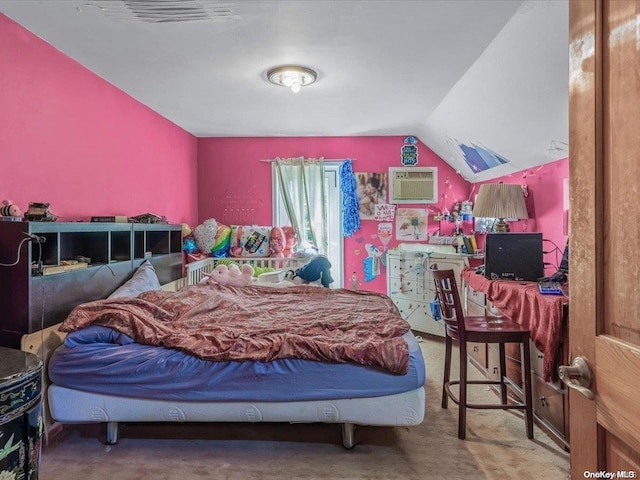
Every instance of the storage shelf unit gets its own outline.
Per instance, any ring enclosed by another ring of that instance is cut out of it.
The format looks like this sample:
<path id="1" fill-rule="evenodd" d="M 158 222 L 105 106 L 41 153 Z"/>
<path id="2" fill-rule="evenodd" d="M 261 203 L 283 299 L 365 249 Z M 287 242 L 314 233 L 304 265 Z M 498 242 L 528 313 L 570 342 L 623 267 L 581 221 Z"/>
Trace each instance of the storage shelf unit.
<path id="1" fill-rule="evenodd" d="M 411 325 L 412 330 L 443 337 L 444 333 L 444 322 L 433 319 L 430 306 L 431 302 L 435 300 L 435 286 L 430 269 L 435 265 L 440 269 L 453 269 L 460 283 L 460 274 L 465 265 L 466 256 L 461 254 L 437 252 L 430 251 L 439 246 L 423 245 L 424 249 L 420 250 L 416 246 L 410 250 L 397 249 L 387 252 L 387 294 L 394 302 L 398 308 L 402 317 Z"/>
<path id="2" fill-rule="evenodd" d="M 3 315 L 0 319 L 0 345 L 18 349 L 21 336 L 62 321 L 77 304 L 106 297 L 131 276 L 137 267 L 147 258 L 155 265 L 161 284 L 182 277 L 181 225 L 153 224 L 66 222 L 0 222 L 0 263 L 7 265 L 17 261 L 17 265 L 0 267 L 0 301 L 3 306 Z M 60 266 L 63 260 L 75 260 L 80 256 L 91 260 L 86 268 L 45 275 L 38 266 Z M 28 234 L 44 238 L 44 242 L 28 241 Z"/>

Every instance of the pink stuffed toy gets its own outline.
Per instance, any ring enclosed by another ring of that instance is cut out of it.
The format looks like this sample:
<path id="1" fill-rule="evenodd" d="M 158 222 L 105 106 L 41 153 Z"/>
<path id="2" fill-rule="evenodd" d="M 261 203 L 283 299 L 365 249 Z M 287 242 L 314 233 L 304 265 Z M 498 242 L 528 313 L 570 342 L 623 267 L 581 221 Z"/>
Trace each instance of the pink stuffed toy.
<path id="1" fill-rule="evenodd" d="M 285 239 L 285 244 L 283 252 L 282 252 L 284 257 L 291 257 L 293 253 L 293 248 L 296 246 L 297 242 L 296 234 L 294 228 L 291 226 L 283 226 L 281 228 L 284 233 Z"/>
<path id="2" fill-rule="evenodd" d="M 9 217 L 21 217 L 22 215 L 21 209 L 10 200 L 3 200 L 2 205 L 0 208 L 0 216 Z"/>
<path id="3" fill-rule="evenodd" d="M 228 285 L 235 286 L 239 287 L 248 285 L 251 281 L 253 277 L 254 270 L 252 266 L 248 264 L 243 264 L 240 268 L 235 264 L 231 264 L 228 268 L 229 272 L 228 279 Z"/>
<path id="4" fill-rule="evenodd" d="M 253 276 L 254 270 L 252 266 L 244 263 L 241 268 L 236 264 L 232 264 L 228 266 L 224 264 L 218 264 L 210 274 L 204 274 L 208 278 L 206 283 L 217 283 L 222 285 L 239 286 L 243 286 L 248 285 L 251 281 Z"/>
<path id="5" fill-rule="evenodd" d="M 216 283 L 226 285 L 228 281 L 228 269 L 227 265 L 219 264 L 214 269 L 211 273 L 202 273 L 206 277 L 206 283 Z"/>

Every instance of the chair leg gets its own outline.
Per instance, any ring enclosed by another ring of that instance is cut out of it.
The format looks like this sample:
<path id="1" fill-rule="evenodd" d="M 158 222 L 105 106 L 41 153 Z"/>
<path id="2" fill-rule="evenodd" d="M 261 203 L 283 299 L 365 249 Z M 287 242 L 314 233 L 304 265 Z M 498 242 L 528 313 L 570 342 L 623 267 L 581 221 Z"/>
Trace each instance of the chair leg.
<path id="1" fill-rule="evenodd" d="M 499 374 L 501 397 L 501 401 L 503 405 L 507 405 L 507 387 L 505 381 L 505 376 L 507 375 L 506 368 L 506 359 L 505 344 L 500 342 L 499 347 L 499 363 L 500 369 Z"/>
<path id="2" fill-rule="evenodd" d="M 466 420 L 467 398 L 467 364 L 468 364 L 466 344 L 465 342 L 459 342 L 460 357 L 459 362 L 460 364 L 459 402 L 458 439 L 466 439 Z"/>
<path id="3" fill-rule="evenodd" d="M 442 408 L 448 408 L 448 403 L 449 397 L 446 391 L 445 386 L 450 380 L 451 365 L 452 351 L 452 338 L 445 334 L 445 348 L 444 371 L 443 379 L 442 400 Z"/>
<path id="4" fill-rule="evenodd" d="M 526 430 L 528 439 L 533 439 L 534 436 L 533 431 L 533 414 L 532 391 L 531 369 L 530 360 L 530 349 L 529 340 L 527 337 L 523 342 L 523 382 L 524 392 L 525 412 Z"/>

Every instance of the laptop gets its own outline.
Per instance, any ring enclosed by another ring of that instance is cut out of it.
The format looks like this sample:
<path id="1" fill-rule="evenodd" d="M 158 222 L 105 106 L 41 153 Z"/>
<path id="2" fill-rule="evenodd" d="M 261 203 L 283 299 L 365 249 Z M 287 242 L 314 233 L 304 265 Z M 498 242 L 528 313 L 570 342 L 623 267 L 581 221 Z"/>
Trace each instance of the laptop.
<path id="1" fill-rule="evenodd" d="M 542 233 L 538 232 L 524 233 L 507 233 L 491 233 L 487 234 L 485 246 L 485 265 L 484 269 L 485 277 L 492 280 L 503 280 L 536 281 L 544 277 L 543 250 L 543 244 Z"/>

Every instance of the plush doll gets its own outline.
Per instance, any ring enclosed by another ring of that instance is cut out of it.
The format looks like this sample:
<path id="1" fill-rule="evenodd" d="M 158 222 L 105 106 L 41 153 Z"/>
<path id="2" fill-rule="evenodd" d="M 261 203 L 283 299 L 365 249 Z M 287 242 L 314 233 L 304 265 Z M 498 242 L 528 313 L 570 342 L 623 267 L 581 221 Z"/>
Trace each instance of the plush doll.
<path id="1" fill-rule="evenodd" d="M 285 234 L 282 227 L 275 226 L 271 228 L 270 239 L 270 256 L 274 258 L 280 258 L 284 257 L 283 252 L 285 248 Z"/>
<path id="2" fill-rule="evenodd" d="M 319 255 L 310 259 L 305 265 L 294 272 L 294 276 L 300 278 L 306 282 L 320 281 L 323 287 L 328 288 L 331 283 L 333 283 L 333 279 L 330 272 L 331 264 L 327 257 L 323 255 Z"/>
<path id="3" fill-rule="evenodd" d="M 297 242 L 296 234 L 294 228 L 291 226 L 283 226 L 281 228 L 284 234 L 285 238 L 285 243 L 283 251 L 283 256 L 288 258 L 292 256 L 293 252 L 293 248 L 296 246 Z"/>
<path id="4" fill-rule="evenodd" d="M 228 266 L 225 264 L 218 264 L 211 273 L 202 273 L 206 278 L 203 282 L 210 283 L 216 283 L 226 285 L 228 281 Z"/>
<path id="5" fill-rule="evenodd" d="M 228 277 L 228 285 L 235 286 L 239 287 L 248 285 L 251 281 L 254 273 L 253 267 L 248 264 L 243 264 L 240 268 L 237 264 L 233 264 L 228 267 L 229 272 Z"/>
<path id="6" fill-rule="evenodd" d="M 0 208 L 0 215 L 6 217 L 21 217 L 22 215 L 21 209 L 17 206 L 13 204 L 11 200 L 3 200 L 2 205 Z"/>
<path id="7" fill-rule="evenodd" d="M 236 264 L 218 264 L 210 274 L 205 274 L 208 278 L 206 283 L 217 283 L 222 285 L 239 286 L 243 286 L 248 285 L 251 281 L 254 273 L 252 265 L 245 264 L 240 267 Z"/>

